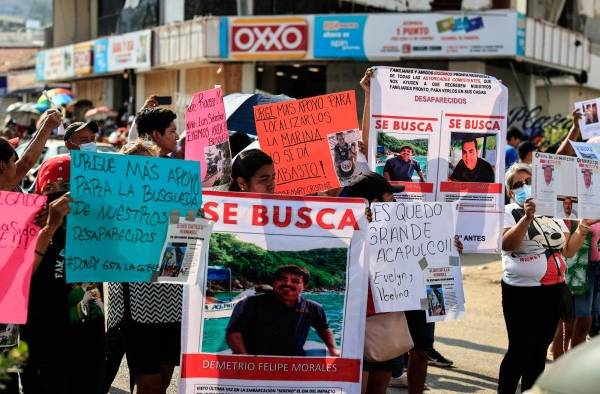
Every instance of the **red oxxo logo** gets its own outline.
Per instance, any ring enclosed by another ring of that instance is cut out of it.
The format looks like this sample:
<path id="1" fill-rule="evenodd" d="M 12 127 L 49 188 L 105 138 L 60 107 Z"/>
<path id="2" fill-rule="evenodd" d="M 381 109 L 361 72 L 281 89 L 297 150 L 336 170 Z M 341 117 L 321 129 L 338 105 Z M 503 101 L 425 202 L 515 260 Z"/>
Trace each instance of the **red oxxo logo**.
<path id="1" fill-rule="evenodd" d="M 275 56 L 280 59 L 302 58 L 306 55 L 308 30 L 306 19 L 293 17 L 291 18 L 260 18 L 240 19 L 234 20 L 231 30 L 231 51 L 232 57 L 240 59 L 252 59 L 269 58 Z"/>

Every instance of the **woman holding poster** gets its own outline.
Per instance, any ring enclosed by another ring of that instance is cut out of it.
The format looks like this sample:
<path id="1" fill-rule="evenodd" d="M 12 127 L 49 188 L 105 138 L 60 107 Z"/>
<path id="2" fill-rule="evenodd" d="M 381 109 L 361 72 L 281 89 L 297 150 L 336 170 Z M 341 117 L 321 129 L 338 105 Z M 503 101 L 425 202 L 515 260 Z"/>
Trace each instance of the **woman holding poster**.
<path id="1" fill-rule="evenodd" d="M 582 245 L 589 228 L 589 222 L 585 220 L 581 221 L 577 230 L 572 235 L 563 221 L 547 217 L 536 216 L 536 204 L 531 198 L 531 167 L 520 162 L 512 166 L 506 173 L 506 188 L 512 202 L 505 207 L 504 230 L 502 241 L 502 260 L 503 266 L 502 289 L 502 305 L 509 341 L 508 348 L 500 367 L 498 393 L 515 393 L 520 379 L 522 392 L 531 388 L 538 377 L 545 369 L 546 355 L 548 347 L 552 341 L 560 316 L 560 299 L 561 289 L 564 285 L 564 275 L 566 268 L 565 258 L 573 256 Z"/>

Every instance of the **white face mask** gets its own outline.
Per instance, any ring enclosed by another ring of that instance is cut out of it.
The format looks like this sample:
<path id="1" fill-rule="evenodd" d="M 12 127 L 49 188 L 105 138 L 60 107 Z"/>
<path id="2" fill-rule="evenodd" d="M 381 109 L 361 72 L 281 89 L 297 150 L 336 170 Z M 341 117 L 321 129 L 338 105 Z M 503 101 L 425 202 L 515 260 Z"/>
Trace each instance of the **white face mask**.
<path id="1" fill-rule="evenodd" d="M 88 142 L 90 143 L 81 144 L 79 147 L 81 151 L 96 152 L 97 152 L 97 146 L 95 142 Z"/>

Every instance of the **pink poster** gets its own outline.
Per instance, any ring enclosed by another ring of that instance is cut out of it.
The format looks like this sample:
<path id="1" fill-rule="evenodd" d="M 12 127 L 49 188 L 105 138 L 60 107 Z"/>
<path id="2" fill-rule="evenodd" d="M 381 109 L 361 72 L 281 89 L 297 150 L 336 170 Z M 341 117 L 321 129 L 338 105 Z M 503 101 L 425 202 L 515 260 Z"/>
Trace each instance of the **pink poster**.
<path id="1" fill-rule="evenodd" d="M 35 248 L 40 228 L 33 223 L 36 214 L 46 202 L 46 196 L 0 191 L 0 323 L 22 324 L 26 322 L 30 283 L 31 279 Z"/>
<path id="2" fill-rule="evenodd" d="M 185 160 L 201 161 L 201 176 L 203 188 L 208 188 L 226 185 L 229 181 L 231 170 L 231 156 L 229 144 L 229 138 L 226 121 L 226 117 L 221 88 L 218 87 L 194 94 L 186 112 L 186 127 Z"/>

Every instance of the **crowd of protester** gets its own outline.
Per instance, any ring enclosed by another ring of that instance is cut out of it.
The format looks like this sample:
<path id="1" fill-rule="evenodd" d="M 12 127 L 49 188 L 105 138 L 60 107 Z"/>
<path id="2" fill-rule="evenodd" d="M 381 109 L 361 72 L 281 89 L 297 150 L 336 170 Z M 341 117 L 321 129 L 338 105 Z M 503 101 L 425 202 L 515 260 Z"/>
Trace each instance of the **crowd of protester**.
<path id="1" fill-rule="evenodd" d="M 166 392 L 180 357 L 180 339 L 183 289 L 177 285 L 148 283 L 109 283 L 106 298 L 101 283 L 66 284 L 64 270 L 65 218 L 69 211 L 70 154 L 49 158 L 39 169 L 34 185 L 35 193 L 47 195 L 49 203 L 36 219 L 42 229 L 36 246 L 27 323 L 19 327 L 21 340 L 29 345 L 29 359 L 19 377 L 24 394 L 51 393 L 108 393 L 125 355 L 129 369 L 131 390 L 141 394 Z M 600 234 L 600 227 L 590 220 L 564 221 L 536 215 L 536 204 L 531 198 L 532 156 L 539 148 L 534 140 L 526 138 L 520 130 L 512 127 L 507 133 L 506 157 L 506 202 L 502 243 L 502 305 L 509 342 L 508 349 L 500 367 L 498 392 L 515 393 L 520 380 L 522 391 L 530 388 L 545 367 L 547 350 L 551 343 L 555 358 L 586 340 L 598 315 L 600 256 L 597 245 Z M 387 361 L 363 363 L 363 393 L 376 394 L 385 393 L 388 387 L 406 386 L 411 394 L 425 392 L 428 363 L 440 367 L 451 367 L 453 363 L 434 349 L 434 324 L 426 322 L 425 311 L 411 311 L 405 313 L 414 348 L 406 354 Z M 122 154 L 181 159 L 185 148 L 174 123 L 176 113 L 159 106 L 151 95 L 134 119 L 128 119 L 112 140 Z M 229 191 L 275 194 L 276 177 L 272 159 L 259 149 L 250 149 L 251 138 L 237 131 L 231 135 L 233 163 Z M 27 148 L 20 158 L 9 140 L 0 137 L 0 190 L 23 192 L 18 185 L 40 156 L 47 140 L 63 120 L 61 112 L 49 109 L 40 118 Z M 389 183 L 390 175 L 382 176 L 373 173 L 352 186 L 325 192 L 329 196 L 362 197 L 370 202 L 393 201 L 399 189 Z M 96 121 L 70 123 L 65 129 L 64 144 L 69 151 L 78 150 L 96 151 L 96 141 L 112 137 Z M 577 257 L 587 263 L 587 286 L 570 286 L 575 298 L 575 318 L 561 317 L 560 302 L 562 288 L 571 285 L 568 262 Z M 367 151 L 369 128 L 370 69 L 359 83 L 365 94 L 362 150 Z M 526 269 L 516 255 L 544 265 L 543 271 Z M 579 139 L 578 121 L 579 113 L 574 112 L 575 122 L 566 139 Z M 17 375 L 0 393 L 18 394 Z M 134 121 L 138 139 L 126 143 L 126 135 Z M 556 151 L 561 154 L 575 155 L 566 140 Z M 456 247 L 460 252 L 463 246 L 456 237 Z M 367 315 L 375 313 L 370 307 Z"/>

